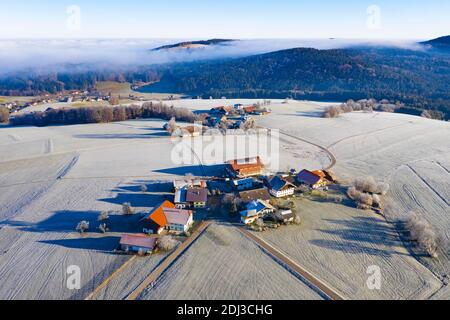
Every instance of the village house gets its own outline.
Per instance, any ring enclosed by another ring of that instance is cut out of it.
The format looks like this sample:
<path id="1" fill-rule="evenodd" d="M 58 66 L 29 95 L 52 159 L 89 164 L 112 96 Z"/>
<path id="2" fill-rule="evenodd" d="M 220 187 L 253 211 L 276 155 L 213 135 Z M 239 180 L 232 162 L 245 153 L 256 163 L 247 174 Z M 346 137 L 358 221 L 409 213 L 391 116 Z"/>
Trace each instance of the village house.
<path id="1" fill-rule="evenodd" d="M 234 110 L 234 107 L 232 106 L 222 106 L 218 107 L 212 108 L 210 112 L 214 114 L 219 114 L 227 116 L 228 115 Z"/>
<path id="2" fill-rule="evenodd" d="M 146 254 L 151 254 L 156 246 L 157 239 L 152 237 L 148 237 L 147 235 L 143 234 L 137 234 L 133 235 L 125 234 L 120 238 L 120 247 L 122 251 L 128 252 L 132 252 Z"/>
<path id="3" fill-rule="evenodd" d="M 169 201 L 165 201 L 156 207 L 143 217 L 141 221 L 143 222 L 143 232 L 147 234 L 161 234 L 165 230 L 172 233 L 181 233 L 185 232 L 192 226 L 193 222 L 193 212 L 189 210 L 178 209 L 175 205 Z"/>
<path id="4" fill-rule="evenodd" d="M 239 191 L 242 191 L 247 190 L 253 188 L 254 184 L 254 182 L 253 178 L 246 178 L 242 179 L 236 179 L 232 180 L 232 184 L 235 189 Z"/>
<path id="5" fill-rule="evenodd" d="M 187 187 L 185 200 L 191 207 L 196 208 L 205 208 L 206 206 L 208 195 L 208 190 L 205 188 L 188 188 Z"/>
<path id="6" fill-rule="evenodd" d="M 265 215 L 273 213 L 276 209 L 267 202 L 260 200 L 256 200 L 258 201 L 253 201 L 249 203 L 246 205 L 246 209 L 240 212 L 241 218 L 241 222 L 245 224 L 250 224 L 254 223 L 257 219 L 264 217 Z"/>
<path id="7" fill-rule="evenodd" d="M 280 198 L 289 196 L 293 195 L 295 191 L 295 187 L 294 185 L 283 178 L 278 176 L 273 176 L 267 180 L 267 186 L 268 184 L 270 194 L 277 198 Z"/>
<path id="8" fill-rule="evenodd" d="M 296 177 L 297 182 L 303 184 L 307 185 L 313 189 L 317 189 L 326 186 L 327 182 L 325 178 L 320 173 L 316 172 L 312 172 L 308 170 L 302 170 Z"/>
<path id="9" fill-rule="evenodd" d="M 167 224 L 165 228 L 169 233 L 181 234 L 187 232 L 193 224 L 193 212 L 188 210 L 172 209 L 168 209 L 164 211 L 167 220 Z"/>
<path id="10" fill-rule="evenodd" d="M 263 165 L 261 160 L 259 156 L 252 158 L 240 159 L 229 161 L 226 169 L 229 174 L 234 178 L 245 178 L 253 176 L 257 176 L 263 174 L 264 165 Z"/>
<path id="11" fill-rule="evenodd" d="M 245 202 L 250 202 L 260 200 L 266 201 L 270 201 L 270 195 L 267 189 L 268 188 L 262 188 L 258 189 L 245 191 L 243 191 L 239 193 L 239 197 Z"/>

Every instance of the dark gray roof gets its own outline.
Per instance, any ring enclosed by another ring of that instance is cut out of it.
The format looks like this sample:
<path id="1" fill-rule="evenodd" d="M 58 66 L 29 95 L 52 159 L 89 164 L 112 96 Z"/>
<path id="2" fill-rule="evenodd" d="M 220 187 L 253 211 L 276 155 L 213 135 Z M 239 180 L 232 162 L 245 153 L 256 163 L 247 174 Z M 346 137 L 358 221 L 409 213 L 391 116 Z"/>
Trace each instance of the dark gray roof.
<path id="1" fill-rule="evenodd" d="M 297 176 L 297 180 L 300 182 L 304 183 L 308 183 L 309 185 L 313 185 L 317 183 L 321 180 L 321 177 L 307 170 L 302 170 Z"/>
<path id="2" fill-rule="evenodd" d="M 270 188 L 276 191 L 281 191 L 285 186 L 290 185 L 291 185 L 289 182 L 278 176 L 274 176 L 268 181 Z"/>
<path id="3" fill-rule="evenodd" d="M 270 195 L 267 189 L 268 188 L 263 188 L 259 189 L 240 192 L 239 195 L 241 199 L 247 202 L 253 201 L 256 200 L 262 200 L 266 201 L 270 200 Z"/>
<path id="4" fill-rule="evenodd" d="M 206 202 L 207 200 L 208 193 L 207 189 L 203 188 L 188 188 L 186 194 L 186 201 L 189 202 Z"/>

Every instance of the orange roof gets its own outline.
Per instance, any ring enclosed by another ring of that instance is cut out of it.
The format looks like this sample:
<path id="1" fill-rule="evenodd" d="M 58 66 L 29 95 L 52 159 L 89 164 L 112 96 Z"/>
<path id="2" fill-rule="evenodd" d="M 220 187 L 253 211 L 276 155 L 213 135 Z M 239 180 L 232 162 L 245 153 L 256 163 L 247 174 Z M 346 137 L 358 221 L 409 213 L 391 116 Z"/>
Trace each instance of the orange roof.
<path id="1" fill-rule="evenodd" d="M 249 170 L 251 171 L 255 169 L 260 169 L 264 166 L 263 165 L 259 156 L 255 158 L 249 158 L 240 160 L 236 160 L 230 161 L 230 164 L 233 170 L 237 172 L 242 170 L 244 171 Z"/>
<path id="2" fill-rule="evenodd" d="M 312 173 L 320 177 L 322 181 L 324 178 L 325 180 L 325 176 L 326 176 L 324 172 L 320 170 L 315 170 L 317 171 L 312 171 Z"/>
<path id="3" fill-rule="evenodd" d="M 158 207 L 153 210 L 153 211 L 147 218 L 152 220 L 159 225 L 163 227 L 167 225 L 167 219 L 164 213 L 163 208 L 169 208 L 173 209 L 177 207 L 171 202 L 167 200 L 166 200 Z"/>

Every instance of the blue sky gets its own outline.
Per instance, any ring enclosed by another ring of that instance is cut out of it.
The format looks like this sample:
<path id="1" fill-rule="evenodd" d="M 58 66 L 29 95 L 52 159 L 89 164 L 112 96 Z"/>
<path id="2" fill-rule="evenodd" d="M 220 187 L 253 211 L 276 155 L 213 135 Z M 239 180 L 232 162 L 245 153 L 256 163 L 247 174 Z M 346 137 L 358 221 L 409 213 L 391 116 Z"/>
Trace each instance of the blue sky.
<path id="1" fill-rule="evenodd" d="M 55 0 L 18 0 L 12 1 L 0 0 L 0 38 L 190 38 L 210 38 L 214 37 L 241 38 L 357 38 L 425 39 L 450 34 L 450 0 L 369 0 L 329 0 L 315 1 L 293 0 L 228 0 L 224 1 L 202 0 L 129 0 L 125 1 L 113 0 L 98 0 L 94 1 L 78 0 L 67 1 Z M 72 4 L 80 8 L 80 16 L 74 11 L 66 12 Z"/>

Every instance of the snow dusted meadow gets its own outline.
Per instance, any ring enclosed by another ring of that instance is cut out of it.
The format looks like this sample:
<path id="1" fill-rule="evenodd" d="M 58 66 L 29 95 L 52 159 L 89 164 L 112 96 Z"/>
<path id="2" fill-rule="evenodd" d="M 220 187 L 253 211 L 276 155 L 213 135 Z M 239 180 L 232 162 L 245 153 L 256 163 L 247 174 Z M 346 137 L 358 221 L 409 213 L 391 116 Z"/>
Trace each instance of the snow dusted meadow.
<path id="1" fill-rule="evenodd" d="M 383 113 L 349 113 L 335 119 L 324 119 L 319 116 L 327 103 L 273 100 L 271 106 L 272 114 L 257 119 L 259 126 L 280 130 L 279 168 L 320 169 L 333 165 L 331 154 L 337 161 L 333 169 L 339 177 L 350 180 L 359 176 L 371 175 L 390 184 L 391 189 L 387 196 L 387 220 L 371 212 L 358 210 L 342 204 L 302 201 L 303 207 L 299 208 L 304 224 L 258 234 L 263 238 L 350 299 L 426 299 L 431 297 L 450 298 L 443 276 L 450 273 L 450 259 L 448 248 L 450 237 L 450 124 L 406 115 Z M 111 254 L 121 234 L 132 230 L 137 217 L 123 217 L 120 212 L 122 202 L 130 202 L 138 213 L 148 211 L 170 192 L 170 188 L 161 188 L 161 182 L 168 183 L 175 177 L 191 173 L 198 175 L 213 174 L 212 167 L 199 165 L 208 161 L 194 150 L 191 164 L 173 163 L 173 143 L 161 130 L 164 120 L 137 120 L 118 123 L 44 127 L 0 127 L 0 282 L 0 299 L 83 299 L 130 257 Z M 231 225 L 213 225 L 158 280 L 157 285 L 146 293 L 144 298 L 243 299 L 320 299 L 315 292 L 273 261 Z M 396 223 L 411 209 L 423 216 L 441 233 L 443 246 L 436 261 L 419 254 L 400 237 Z M 100 299 L 122 299 L 165 257 L 156 255 L 134 263 L 99 294 Z M 176 100 L 172 104 L 199 111 L 222 105 L 238 103 L 249 104 L 255 100 Z M 382 289 L 377 291 L 368 290 L 365 283 L 369 265 L 379 265 L 383 276 Z M 67 268 L 70 264 L 81 267 L 82 289 L 73 291 L 66 288 Z M 96 218 L 101 211 L 111 211 L 114 231 L 103 235 L 96 230 Z M 82 236 L 74 231 L 79 220 L 91 221 L 91 231 Z M 149 187 L 145 195 L 139 190 L 143 183 Z M 238 270 L 226 265 L 231 260 Z"/>

